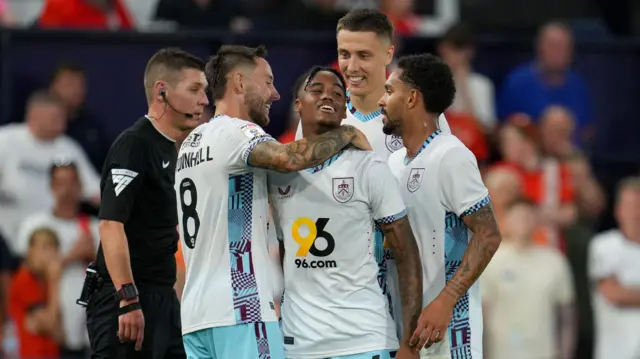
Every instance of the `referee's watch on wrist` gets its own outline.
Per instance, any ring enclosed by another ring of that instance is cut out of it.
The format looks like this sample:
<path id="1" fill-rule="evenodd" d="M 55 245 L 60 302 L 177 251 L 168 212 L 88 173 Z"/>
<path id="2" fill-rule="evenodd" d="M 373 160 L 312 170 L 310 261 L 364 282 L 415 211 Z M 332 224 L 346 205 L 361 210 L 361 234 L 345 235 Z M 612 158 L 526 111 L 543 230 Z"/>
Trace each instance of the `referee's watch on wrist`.
<path id="1" fill-rule="evenodd" d="M 134 284 L 132 283 L 125 283 L 127 284 L 123 284 L 121 288 L 117 291 L 115 296 L 116 296 L 117 301 L 121 301 L 123 300 L 128 301 L 132 301 L 138 299 L 138 291 Z"/>

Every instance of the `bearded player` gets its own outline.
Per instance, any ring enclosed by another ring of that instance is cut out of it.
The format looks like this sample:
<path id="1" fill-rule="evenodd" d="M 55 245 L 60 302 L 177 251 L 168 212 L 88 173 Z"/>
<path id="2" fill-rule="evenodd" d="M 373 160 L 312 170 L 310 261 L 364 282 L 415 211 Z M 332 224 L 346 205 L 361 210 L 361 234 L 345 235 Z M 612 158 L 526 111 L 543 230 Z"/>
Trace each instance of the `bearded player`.
<path id="1" fill-rule="evenodd" d="M 424 284 L 423 309 L 411 342 L 419 348 L 426 347 L 421 353 L 422 358 L 439 359 L 482 359 L 482 320 L 480 292 L 476 282 L 499 246 L 501 237 L 494 215 L 488 191 L 482 181 L 475 157 L 455 136 L 438 130 L 437 118 L 451 105 L 455 92 L 453 77 L 448 66 L 432 55 L 413 55 L 399 59 L 398 68 L 393 71 L 385 86 L 386 92 L 379 102 L 385 117 L 384 133 L 400 135 L 406 149 L 394 153 L 389 159 L 389 166 L 399 182 L 400 191 L 408 210 L 409 220 L 421 250 Z"/>

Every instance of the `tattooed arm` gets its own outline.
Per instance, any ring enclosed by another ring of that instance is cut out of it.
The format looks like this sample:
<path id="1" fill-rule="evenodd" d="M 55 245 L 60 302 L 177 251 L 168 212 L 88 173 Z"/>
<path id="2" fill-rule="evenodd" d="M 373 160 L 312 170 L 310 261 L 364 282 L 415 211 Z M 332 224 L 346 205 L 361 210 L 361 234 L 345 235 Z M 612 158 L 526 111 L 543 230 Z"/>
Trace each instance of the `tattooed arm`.
<path id="1" fill-rule="evenodd" d="M 444 288 L 443 293 L 449 296 L 457 302 L 469 289 L 479 277 L 489 263 L 501 243 L 501 236 L 490 201 L 477 211 L 462 218 L 467 227 L 474 233 L 470 240 L 459 267 L 451 279 Z"/>
<path id="2" fill-rule="evenodd" d="M 288 172 L 296 172 L 322 163 L 337 153 L 350 143 L 357 136 L 358 132 L 354 127 L 346 125 L 317 136 L 302 139 L 285 145 L 274 141 L 259 142 L 251 152 L 248 159 L 248 164 L 254 167 L 258 167 L 285 173 Z"/>
<path id="3" fill-rule="evenodd" d="M 422 297 L 423 293 L 422 282 L 422 269 L 418 247 L 411 228 L 408 218 L 406 216 L 392 223 L 385 224 L 379 223 L 384 233 L 385 240 L 389 242 L 394 253 L 398 275 L 400 297 L 401 299 L 403 320 L 404 326 L 401 340 L 403 344 L 407 344 L 412 334 L 416 330 L 417 323 L 422 307 Z"/>

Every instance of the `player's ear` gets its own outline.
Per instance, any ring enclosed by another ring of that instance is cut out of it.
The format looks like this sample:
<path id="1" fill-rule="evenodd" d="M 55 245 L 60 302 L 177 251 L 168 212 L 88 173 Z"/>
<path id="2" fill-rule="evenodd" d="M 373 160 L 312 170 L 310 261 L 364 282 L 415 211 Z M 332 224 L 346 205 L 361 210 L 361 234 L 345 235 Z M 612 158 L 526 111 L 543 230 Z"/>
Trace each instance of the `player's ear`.
<path id="1" fill-rule="evenodd" d="M 234 91 L 237 94 L 241 94 L 244 92 L 243 75 L 239 72 L 233 72 L 232 75 L 232 83 Z"/>
<path id="2" fill-rule="evenodd" d="M 386 66 L 392 65 L 391 64 L 393 60 L 395 51 L 395 46 L 391 44 L 387 50 L 387 56 L 385 64 L 386 64 Z"/>
<path id="3" fill-rule="evenodd" d="M 407 98 L 407 107 L 408 109 L 412 109 L 417 106 L 419 99 L 419 95 L 417 90 L 413 89 L 411 89 Z"/>
<path id="4" fill-rule="evenodd" d="M 154 84 L 153 91 L 153 95 L 156 99 L 156 101 L 162 103 L 164 100 L 162 93 L 165 93 L 166 96 L 166 86 L 165 82 L 160 81 L 156 81 Z"/>
<path id="5" fill-rule="evenodd" d="M 341 119 L 344 120 L 347 118 L 346 105 L 346 104 L 344 105 L 339 107 L 339 113 L 338 113 Z"/>
<path id="6" fill-rule="evenodd" d="M 299 117 L 300 115 L 300 110 L 302 105 L 300 99 L 296 98 L 294 102 L 294 111 Z"/>

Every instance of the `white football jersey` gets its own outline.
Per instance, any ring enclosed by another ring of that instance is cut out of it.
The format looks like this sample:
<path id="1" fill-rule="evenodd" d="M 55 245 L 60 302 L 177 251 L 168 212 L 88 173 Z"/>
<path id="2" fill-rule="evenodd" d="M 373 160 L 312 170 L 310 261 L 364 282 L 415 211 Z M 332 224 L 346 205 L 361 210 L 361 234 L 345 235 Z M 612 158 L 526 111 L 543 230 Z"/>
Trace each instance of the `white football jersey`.
<path id="1" fill-rule="evenodd" d="M 387 161 L 391 153 L 404 148 L 401 136 L 383 134 L 383 116 L 381 110 L 366 114 L 359 112 L 350 101 L 348 91 L 347 93 L 347 117 L 341 124 L 352 125 L 361 131 L 367 138 L 374 152 Z M 377 260 L 379 264 L 381 276 L 384 278 L 384 284 L 391 296 L 392 309 L 393 315 L 402 318 L 399 293 L 397 273 L 394 255 L 390 248 L 385 248 L 383 252 L 378 252 Z M 444 115 L 439 116 L 439 127 L 443 132 L 450 133 L 451 131 Z M 299 123 L 296 135 L 296 140 L 303 138 L 301 123 Z M 383 240 L 383 236 L 380 230 L 378 234 L 378 244 L 382 247 Z M 402 334 L 402 328 L 398 326 L 398 335 Z"/>
<path id="2" fill-rule="evenodd" d="M 407 207 L 409 219 L 421 253 L 424 283 L 423 305 L 427 305 L 441 292 L 459 266 L 472 234 L 461 218 L 471 214 L 490 203 L 488 192 L 481 179 L 475 156 L 453 135 L 436 131 L 426 141 L 414 159 L 406 159 L 406 151 L 400 151 L 390 157 L 389 164 L 393 172 L 397 176 L 403 200 Z M 482 327 L 481 298 L 477 281 L 455 306 L 452 319 L 444 341 L 427 349 L 426 358 L 466 359 L 482 357 Z"/>
<path id="3" fill-rule="evenodd" d="M 269 173 L 269 192 L 273 207 L 274 225 L 279 238 L 284 241 L 285 255 L 283 264 L 284 274 L 284 293 L 281 313 L 286 357 L 297 359 L 327 358 L 387 349 L 396 350 L 399 344 L 387 297 L 384 293 L 374 250 L 382 251 L 381 246 L 375 247 L 375 223 L 390 223 L 406 216 L 406 210 L 387 164 L 373 152 L 348 149 L 312 169 L 291 174 Z"/>
<path id="4" fill-rule="evenodd" d="M 176 167 L 176 188 L 179 224 L 186 271 L 186 277 L 181 306 L 182 330 L 184 334 L 208 328 L 255 322 L 277 321 L 272 300 L 273 291 L 267 241 L 267 224 L 268 212 L 266 171 L 250 167 L 247 163 L 250 152 L 261 142 L 275 140 L 254 123 L 226 116 L 217 116 L 211 121 L 196 128 L 182 144 Z"/>

